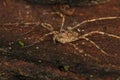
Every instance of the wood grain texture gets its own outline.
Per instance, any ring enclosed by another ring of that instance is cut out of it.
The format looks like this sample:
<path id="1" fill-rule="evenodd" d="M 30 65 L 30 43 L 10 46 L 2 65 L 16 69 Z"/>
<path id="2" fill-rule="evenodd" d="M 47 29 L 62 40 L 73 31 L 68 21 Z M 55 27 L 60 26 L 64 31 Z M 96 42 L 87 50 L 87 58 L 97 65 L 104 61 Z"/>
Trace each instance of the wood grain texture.
<path id="1" fill-rule="evenodd" d="M 65 20 L 64 29 L 71 26 L 71 27 L 85 20 L 90 19 L 103 17 L 116 16 L 120 16 L 120 1 L 116 0 L 112 0 L 109 2 L 104 4 L 92 6 L 80 7 L 71 7 L 63 9 L 64 5 L 35 5 L 25 2 L 27 1 L 21 0 L 20 1 L 14 0 L 0 0 L 0 63 L 1 61 L 0 70 L 0 79 L 3 80 L 39 80 L 64 80 L 62 79 L 69 80 L 86 80 L 90 79 L 97 80 L 113 80 L 117 79 L 120 75 L 120 39 L 106 35 L 96 34 L 91 35 L 86 38 L 88 38 L 96 43 L 101 49 L 105 51 L 110 55 L 114 55 L 114 57 L 105 55 L 97 48 L 92 44 L 90 42 L 83 39 L 76 41 L 75 41 L 71 43 L 76 45 L 78 49 L 76 49 L 72 46 L 66 43 L 67 44 L 62 44 L 58 42 L 54 43 L 53 39 L 53 35 L 47 36 L 43 41 L 36 44 L 30 47 L 26 48 L 21 48 L 25 45 L 29 45 L 40 39 L 40 37 L 50 32 L 48 30 L 44 28 L 40 25 L 39 24 L 44 22 L 47 23 L 51 24 L 53 26 L 54 30 L 59 31 L 61 26 L 61 18 L 59 15 L 55 15 L 47 14 L 45 13 L 49 13 L 58 11 L 65 15 Z M 79 35 L 83 35 L 92 31 L 100 31 L 118 36 L 119 38 L 120 36 L 120 19 L 113 19 L 109 20 L 105 20 L 87 23 L 75 29 L 74 31 L 79 31 Z M 66 15 L 73 9 L 75 10 L 70 15 Z M 81 54 L 78 50 L 82 50 L 84 51 Z"/>

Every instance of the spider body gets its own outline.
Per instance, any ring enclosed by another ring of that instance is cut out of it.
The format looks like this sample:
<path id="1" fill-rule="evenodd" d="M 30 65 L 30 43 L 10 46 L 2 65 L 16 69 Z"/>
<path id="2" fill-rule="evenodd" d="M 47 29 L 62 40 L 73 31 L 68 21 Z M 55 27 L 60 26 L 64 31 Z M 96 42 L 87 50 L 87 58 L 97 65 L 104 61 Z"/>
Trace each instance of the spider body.
<path id="1" fill-rule="evenodd" d="M 73 31 L 66 31 L 68 30 L 60 32 L 59 32 L 55 34 L 54 35 L 53 39 L 59 41 L 57 42 L 63 43 L 63 44 L 72 42 L 78 40 L 79 34 L 77 32 Z"/>

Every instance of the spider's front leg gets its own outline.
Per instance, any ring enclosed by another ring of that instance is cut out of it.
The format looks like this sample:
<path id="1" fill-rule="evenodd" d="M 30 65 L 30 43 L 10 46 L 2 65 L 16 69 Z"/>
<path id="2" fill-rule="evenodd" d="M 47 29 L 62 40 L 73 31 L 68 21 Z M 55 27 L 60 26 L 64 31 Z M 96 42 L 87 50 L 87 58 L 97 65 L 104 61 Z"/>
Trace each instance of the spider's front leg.
<path id="1" fill-rule="evenodd" d="M 54 29 L 52 25 L 47 23 L 38 23 L 40 22 L 36 23 L 36 26 L 39 26 L 44 28 L 48 30 L 49 31 L 53 31 Z M 32 28 L 33 29 L 23 34 L 24 35 L 26 35 L 33 31 L 35 28 L 36 27 Z"/>
<path id="2" fill-rule="evenodd" d="M 22 47 L 25 48 L 30 47 L 44 40 L 46 36 L 47 37 L 48 36 L 56 33 L 56 31 L 54 31 L 54 29 L 51 24 L 45 23 L 41 23 L 41 26 L 50 31 L 50 32 L 42 36 L 40 39 L 33 43 L 29 45 Z"/>
<path id="3" fill-rule="evenodd" d="M 81 22 L 70 28 L 72 29 L 69 30 L 73 30 L 81 26 L 82 25 L 86 24 L 87 23 L 99 21 L 105 20 L 109 20 L 120 19 L 120 16 L 112 16 L 108 17 L 103 17 L 91 19 L 88 19 Z"/>
<path id="4" fill-rule="evenodd" d="M 79 39 L 84 39 L 88 41 L 92 44 L 104 54 L 108 56 L 116 57 L 114 55 L 110 55 L 96 44 L 96 43 L 88 38 L 87 37 L 92 35 L 95 34 L 106 35 L 110 37 L 117 38 L 115 39 L 120 39 L 120 36 L 115 36 L 117 35 L 107 33 L 100 31 L 94 31 L 87 33 L 79 37 Z"/>
<path id="5" fill-rule="evenodd" d="M 47 23 L 41 23 L 41 26 L 45 28 L 50 31 L 53 31 L 54 29 L 52 25 Z"/>
<path id="6" fill-rule="evenodd" d="M 51 31 L 53 32 L 50 32 L 44 35 L 40 38 L 38 38 L 40 39 L 31 44 L 26 46 L 23 46 L 23 48 L 25 48 L 33 46 L 38 43 L 44 40 L 46 36 L 47 37 L 48 36 L 56 33 L 56 31 Z"/>
<path id="7" fill-rule="evenodd" d="M 8 23 L 0 24 L 0 25 L 7 26 L 20 26 L 18 25 L 22 26 L 21 25 L 27 26 L 32 25 L 39 25 L 41 23 L 39 22 L 17 22 L 13 23 L 9 22 Z"/>
<path id="8" fill-rule="evenodd" d="M 17 22 L 13 23 L 11 22 L 0 24 L 0 26 L 19 26 L 17 27 L 21 28 L 21 26 L 36 26 L 40 25 L 40 22 L 26 22 L 20 21 L 22 22 Z M 22 34 L 22 36 L 26 35 L 33 31 L 34 29 L 34 27 L 32 29 Z"/>
<path id="9" fill-rule="evenodd" d="M 51 12 L 49 13 L 44 13 L 46 14 L 59 15 L 62 19 L 60 30 L 60 32 L 64 30 L 63 27 L 64 27 L 65 19 L 65 15 L 61 14 L 63 13 L 57 12 Z"/>
<path id="10" fill-rule="evenodd" d="M 112 34 L 100 31 L 92 31 L 88 33 L 87 33 L 81 36 L 85 37 L 90 36 L 94 34 L 106 35 L 110 37 L 117 38 L 115 39 L 120 39 L 120 36 L 119 36 Z"/>

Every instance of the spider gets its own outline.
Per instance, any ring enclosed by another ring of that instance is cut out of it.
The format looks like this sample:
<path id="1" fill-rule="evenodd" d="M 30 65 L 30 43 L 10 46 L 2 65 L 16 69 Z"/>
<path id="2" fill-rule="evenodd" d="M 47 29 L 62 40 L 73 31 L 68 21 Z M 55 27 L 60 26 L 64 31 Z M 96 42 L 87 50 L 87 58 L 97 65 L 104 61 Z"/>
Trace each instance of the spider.
<path id="1" fill-rule="evenodd" d="M 54 42 L 58 41 L 59 43 L 66 44 L 66 43 L 74 47 L 76 51 L 77 50 L 79 53 L 83 53 L 83 50 L 82 50 L 77 47 L 78 46 L 72 43 L 72 42 L 77 41 L 82 39 L 87 41 L 91 43 L 93 45 L 99 50 L 102 52 L 100 53 L 108 56 L 114 57 L 116 56 L 112 55 L 109 54 L 105 51 L 93 41 L 88 38 L 88 36 L 92 36 L 93 34 L 97 34 L 104 35 L 118 39 L 120 39 L 120 36 L 119 36 L 112 34 L 96 30 L 97 31 L 92 31 L 82 35 L 78 35 L 80 34 L 76 31 L 74 31 L 75 29 L 82 25 L 86 23 L 92 22 L 99 21 L 103 20 L 116 19 L 120 18 L 120 17 L 115 16 L 111 17 L 102 17 L 94 19 L 91 19 L 85 20 L 79 23 L 72 27 L 67 27 L 67 29 L 64 29 L 65 17 L 65 15 L 59 12 L 53 12 L 49 13 L 46 14 L 52 14 L 52 15 L 56 14 L 60 16 L 62 19 L 62 21 L 61 26 L 59 31 L 55 31 L 52 25 L 47 23 L 24 23 L 28 25 L 31 24 L 38 24 L 38 25 L 40 24 L 41 26 L 51 32 L 47 33 L 41 37 L 38 41 L 36 41 L 33 43 L 29 45 L 24 46 L 23 48 L 31 47 L 32 46 L 42 41 L 44 41 L 45 37 L 50 36 L 48 35 L 53 35 L 53 40 Z M 91 55 L 87 55 L 87 56 L 92 57 Z M 28 32 L 26 33 L 28 34 L 30 32 L 32 32 L 30 31 Z M 10 24 L 5 24 L 8 25 Z"/>
<path id="2" fill-rule="evenodd" d="M 113 56 L 115 55 L 110 55 L 96 44 L 96 43 L 88 38 L 87 37 L 92 35 L 94 34 L 107 35 L 107 36 L 115 38 L 120 39 L 120 36 L 114 35 L 115 34 L 110 34 L 105 32 L 99 31 L 92 31 L 82 35 L 79 35 L 79 33 L 75 31 L 74 30 L 80 26 L 86 23 L 98 21 L 111 19 L 115 19 L 120 18 L 120 17 L 104 17 L 93 19 L 85 20 L 72 27 L 67 27 L 67 29 L 64 29 L 65 15 L 61 14 L 63 13 L 57 12 L 52 12 L 47 14 L 55 14 L 59 15 L 62 19 L 62 21 L 61 26 L 59 31 L 55 31 L 52 25 L 47 23 L 41 23 L 41 26 L 45 28 L 50 31 L 50 32 L 44 35 L 37 41 L 29 45 L 25 46 L 24 47 L 24 48 L 32 46 L 44 40 L 45 38 L 46 37 L 50 35 L 53 35 L 53 39 L 54 43 L 56 41 L 60 42 L 58 43 L 66 44 L 66 43 L 74 47 L 78 52 L 82 53 L 83 51 L 80 49 L 74 44 L 71 42 L 77 41 L 81 39 L 83 39 L 89 42 L 93 45 L 98 49 L 100 50 L 102 54 L 109 56 Z"/>

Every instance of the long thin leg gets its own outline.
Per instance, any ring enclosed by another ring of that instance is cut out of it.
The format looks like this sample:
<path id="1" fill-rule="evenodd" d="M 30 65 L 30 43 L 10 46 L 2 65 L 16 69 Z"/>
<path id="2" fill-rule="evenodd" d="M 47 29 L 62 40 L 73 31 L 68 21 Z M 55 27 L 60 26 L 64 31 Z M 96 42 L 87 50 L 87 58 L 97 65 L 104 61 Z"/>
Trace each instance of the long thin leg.
<path id="1" fill-rule="evenodd" d="M 120 36 L 118 36 L 111 34 L 100 31 L 92 31 L 90 32 L 85 34 L 79 37 L 79 39 L 84 39 L 90 42 L 91 43 L 104 54 L 108 56 L 116 57 L 114 55 L 110 55 L 105 51 L 101 48 L 94 42 L 88 38 L 86 37 L 88 36 L 92 36 L 90 35 L 96 34 L 107 35 L 107 36 L 115 38 L 120 39 Z"/>
<path id="2" fill-rule="evenodd" d="M 56 31 L 51 31 L 53 32 L 50 32 L 44 35 L 37 41 L 29 45 L 25 46 L 22 47 L 24 48 L 30 47 L 44 40 L 46 36 L 47 37 L 48 36 L 56 33 Z"/>
<path id="3" fill-rule="evenodd" d="M 22 22 L 23 23 L 19 22 L 21 23 L 17 22 L 19 23 L 8 23 L 0 24 L 0 25 L 7 26 L 11 26 L 9 25 L 14 26 L 25 25 L 25 26 L 34 25 L 40 25 L 40 22 L 24 22 L 26 23 Z M 28 34 L 34 30 L 34 28 L 31 29 L 33 30 L 30 30 L 23 34 L 21 35 L 23 36 Z"/>
<path id="4" fill-rule="evenodd" d="M 42 27 L 48 30 L 49 31 L 53 31 L 54 29 L 52 25 L 47 23 L 41 23 L 39 25 L 41 24 L 41 28 Z M 28 34 L 34 30 L 34 28 L 31 28 L 33 29 L 29 31 L 23 34 L 23 35 L 27 35 Z"/>
<path id="5" fill-rule="evenodd" d="M 105 32 L 99 31 L 92 31 L 88 33 L 87 33 L 81 36 L 85 37 L 90 36 L 94 34 L 108 35 L 107 36 L 115 38 L 120 39 L 120 36 L 114 35 L 115 34 L 110 34 Z"/>
<path id="6" fill-rule="evenodd" d="M 104 54 L 108 56 L 111 56 L 111 55 L 110 55 L 101 48 L 95 42 L 87 38 L 83 38 L 93 44 L 98 49 Z M 112 55 L 112 56 L 114 56 Z"/>
<path id="7" fill-rule="evenodd" d="M 83 50 L 78 48 L 75 44 L 71 43 L 67 43 L 70 45 L 77 51 L 83 55 L 84 50 L 83 52 Z M 100 61 L 99 59 L 94 57 L 89 54 L 84 54 L 84 56 L 92 58 L 93 60 Z M 78 53 L 77 55 L 79 55 Z"/>
<path id="8" fill-rule="evenodd" d="M 104 20 L 107 20 L 118 19 L 120 18 L 119 16 L 117 17 L 118 16 L 115 16 L 111 17 L 103 17 L 92 19 L 85 20 L 72 27 L 71 26 L 71 30 L 75 29 L 80 26 L 87 23 L 92 22 Z"/>
<path id="9" fill-rule="evenodd" d="M 22 22 L 18 23 L 20 22 L 16 23 L 18 22 L 14 23 L 8 23 L 0 24 L 1 25 L 5 26 L 16 25 L 14 26 L 23 25 L 27 25 L 25 26 L 34 25 L 39 25 L 41 23 L 37 22 L 28 22 L 22 23 L 24 22 L 20 23 Z"/>
<path id="10" fill-rule="evenodd" d="M 34 22 L 28 22 L 24 23 L 10 23 L 0 24 L 5 26 L 16 25 L 14 26 L 23 25 L 27 25 L 25 26 L 34 25 L 39 26 L 40 25 L 46 29 L 50 31 L 53 31 L 54 29 L 51 24 L 46 23 Z M 29 31 L 23 34 L 23 35 L 27 35 L 28 34 L 34 30 L 34 28 L 31 28 L 33 29 Z"/>
<path id="11" fill-rule="evenodd" d="M 52 25 L 47 23 L 41 23 L 41 26 L 45 28 L 50 31 L 53 31 L 54 29 Z"/>
<path id="12" fill-rule="evenodd" d="M 111 56 L 111 55 L 109 55 L 107 52 L 104 51 L 104 50 L 99 47 L 97 44 L 91 40 L 85 37 L 90 36 L 94 34 L 101 34 L 101 35 L 106 35 L 110 37 L 116 38 L 116 39 L 120 39 L 120 36 L 118 36 L 100 31 L 93 31 L 85 34 L 84 35 L 80 36 L 80 38 L 82 37 L 83 38 L 91 43 L 103 53 L 106 54 L 106 55 Z M 113 56 L 113 55 L 112 56 Z"/>
<path id="13" fill-rule="evenodd" d="M 53 12 L 49 13 L 44 13 L 47 14 L 54 14 L 52 15 L 56 14 L 59 15 L 62 19 L 61 27 L 60 28 L 60 32 L 64 30 L 63 28 L 64 26 L 65 21 L 65 17 L 62 13 L 58 12 Z"/>

